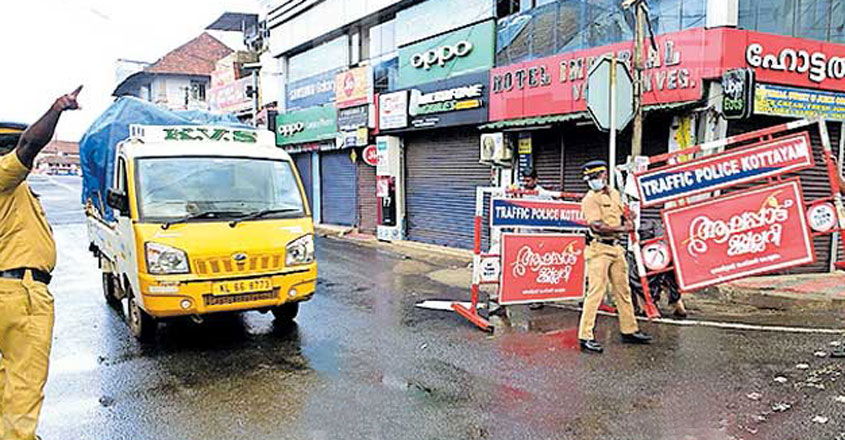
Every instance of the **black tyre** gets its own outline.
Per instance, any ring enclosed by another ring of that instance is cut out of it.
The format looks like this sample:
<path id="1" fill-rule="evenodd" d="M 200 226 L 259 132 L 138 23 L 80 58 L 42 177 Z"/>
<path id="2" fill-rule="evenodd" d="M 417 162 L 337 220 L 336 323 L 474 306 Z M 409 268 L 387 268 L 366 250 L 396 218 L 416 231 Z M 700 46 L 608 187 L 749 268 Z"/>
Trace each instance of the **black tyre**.
<path id="1" fill-rule="evenodd" d="M 128 291 L 127 300 L 128 298 L 128 322 L 130 330 L 134 337 L 140 341 L 144 342 L 148 342 L 154 339 L 157 328 L 157 322 L 138 305 L 134 294 L 130 287 L 127 287 Z"/>
<path id="2" fill-rule="evenodd" d="M 113 275 L 108 273 L 102 273 L 102 284 L 104 296 L 107 304 L 111 307 L 117 309 L 120 305 L 120 301 L 117 296 L 117 289 L 115 279 Z"/>
<path id="3" fill-rule="evenodd" d="M 272 312 L 276 320 L 283 321 L 290 321 L 294 320 L 298 313 L 299 307 L 298 301 L 293 303 L 288 303 L 272 308 Z"/>

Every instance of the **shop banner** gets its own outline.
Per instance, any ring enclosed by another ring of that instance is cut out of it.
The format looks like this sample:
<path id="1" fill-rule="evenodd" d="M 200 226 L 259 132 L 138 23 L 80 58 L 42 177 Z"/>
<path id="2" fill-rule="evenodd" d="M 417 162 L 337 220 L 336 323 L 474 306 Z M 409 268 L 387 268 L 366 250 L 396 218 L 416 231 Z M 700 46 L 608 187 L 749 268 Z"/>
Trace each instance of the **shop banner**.
<path id="1" fill-rule="evenodd" d="M 490 69 L 494 64 L 495 20 L 489 20 L 484 22 L 399 48 L 399 67 L 397 87 L 402 88 L 444 79 L 469 73 Z"/>
<path id="2" fill-rule="evenodd" d="M 337 123 L 338 131 L 355 131 L 362 127 L 366 128 L 368 123 L 368 105 L 361 105 L 363 106 L 345 108 L 337 110 Z"/>
<path id="3" fill-rule="evenodd" d="M 276 145 L 286 145 L 307 142 L 312 142 L 333 139 L 337 136 L 337 130 L 336 121 L 337 111 L 331 104 L 277 115 L 276 120 Z"/>
<path id="4" fill-rule="evenodd" d="M 208 98 L 209 106 L 212 111 L 216 111 L 228 113 L 234 113 L 251 110 L 253 106 L 253 99 L 246 95 L 247 87 L 251 86 L 253 81 L 251 77 L 246 77 L 208 90 Z"/>
<path id="5" fill-rule="evenodd" d="M 370 91 L 370 79 L 371 75 L 368 67 L 358 67 L 339 73 L 335 77 L 335 88 L 336 99 L 335 103 L 337 108 L 341 108 L 359 106 L 369 102 L 368 98 Z"/>
<path id="6" fill-rule="evenodd" d="M 426 84 L 422 84 L 407 90 L 408 95 L 407 110 L 407 125 L 392 129 L 402 129 L 413 130 L 448 127 L 452 126 L 481 124 L 488 120 L 488 72 L 484 71 L 460 76 Z M 382 124 L 380 130 L 391 130 Z"/>
<path id="7" fill-rule="evenodd" d="M 575 202 L 547 200 L 504 198 L 491 198 L 491 227 L 557 228 L 588 228 L 587 224 L 581 213 L 581 203 Z"/>
<path id="8" fill-rule="evenodd" d="M 335 101 L 335 82 L 336 70 L 327 72 L 303 79 L 289 83 L 287 86 L 286 105 L 286 110 L 291 110 L 302 109 L 315 106 L 319 106 Z"/>
<path id="9" fill-rule="evenodd" d="M 585 283 L 585 252 L 586 242 L 584 234 L 515 234 L 507 233 L 502 235 L 502 250 L 501 281 L 499 296 L 499 304 L 503 305 L 583 298 Z"/>
<path id="10" fill-rule="evenodd" d="M 802 89 L 784 86 L 757 84 L 754 101 L 754 114 L 760 114 L 800 118 L 822 118 L 829 121 L 845 121 L 845 93 L 838 93 L 809 89 Z"/>
<path id="11" fill-rule="evenodd" d="M 658 205 L 671 200 L 720 189 L 743 183 L 779 175 L 812 167 L 814 163 L 809 135 L 803 132 L 745 147 L 729 150 L 721 154 L 705 157 L 676 165 L 671 165 L 647 171 L 636 176 L 637 187 L 643 207 Z"/>
<path id="12" fill-rule="evenodd" d="M 722 64 L 725 68 L 745 67 L 754 69 L 757 81 L 761 83 L 771 83 L 805 88 L 835 90 L 845 90 L 845 45 L 735 29 L 716 29 L 710 31 L 714 36 L 721 35 L 721 42 L 714 38 L 709 38 L 711 50 L 722 52 L 724 60 Z"/>
<path id="13" fill-rule="evenodd" d="M 547 115 L 586 112 L 587 81 L 589 69 L 607 54 L 616 53 L 620 60 L 629 61 L 633 58 L 630 41 L 611 45 L 582 50 L 492 69 L 490 77 L 491 96 L 490 101 L 490 121 Z M 655 38 L 658 49 L 649 54 L 644 75 L 645 87 L 643 99 L 646 105 L 700 100 L 702 94 L 703 77 L 720 75 L 721 54 L 706 50 L 706 31 L 700 28 L 681 32 L 660 35 Z"/>
<path id="14" fill-rule="evenodd" d="M 730 194 L 691 205 L 663 210 L 662 215 L 681 291 L 690 291 L 732 280 L 801 265 L 810 264 L 816 260 L 811 236 L 806 221 L 803 196 L 798 178 L 781 183 Z"/>
<path id="15" fill-rule="evenodd" d="M 379 95 L 378 110 L 378 127 L 379 131 L 408 127 L 408 92 L 404 90 L 397 92 L 383 94 Z"/>

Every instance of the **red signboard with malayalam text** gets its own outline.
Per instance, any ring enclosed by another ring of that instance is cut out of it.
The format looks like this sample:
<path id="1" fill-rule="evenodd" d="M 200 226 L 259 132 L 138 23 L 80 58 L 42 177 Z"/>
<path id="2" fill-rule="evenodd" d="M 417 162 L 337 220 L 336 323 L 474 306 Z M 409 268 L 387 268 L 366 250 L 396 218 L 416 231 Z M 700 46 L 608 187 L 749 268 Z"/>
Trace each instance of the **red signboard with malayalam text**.
<path id="1" fill-rule="evenodd" d="M 502 258 L 499 303 L 505 305 L 581 298 L 584 294 L 585 274 L 585 253 L 586 241 L 583 234 L 526 234 L 504 233 L 502 237 Z"/>
<path id="2" fill-rule="evenodd" d="M 664 210 L 662 216 L 671 250 L 679 285 L 682 291 L 690 291 L 731 280 L 812 263 L 816 260 L 811 236 L 807 224 L 800 182 L 796 178 L 787 181 L 729 194 L 702 202 Z"/>

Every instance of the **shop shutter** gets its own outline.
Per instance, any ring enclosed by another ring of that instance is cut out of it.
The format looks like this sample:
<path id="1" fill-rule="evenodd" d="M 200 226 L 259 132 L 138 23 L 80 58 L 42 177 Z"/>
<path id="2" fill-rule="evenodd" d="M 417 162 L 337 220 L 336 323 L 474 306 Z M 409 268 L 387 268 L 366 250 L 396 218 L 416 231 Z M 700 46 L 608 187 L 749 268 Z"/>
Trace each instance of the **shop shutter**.
<path id="1" fill-rule="evenodd" d="M 307 202 L 311 207 L 312 215 L 313 213 L 313 201 L 312 190 L 313 192 L 312 176 L 313 176 L 311 163 L 312 157 L 311 153 L 301 153 L 292 155 L 299 174 L 308 200 Z"/>
<path id="2" fill-rule="evenodd" d="M 357 222 L 357 167 L 351 160 L 349 156 L 350 150 L 344 150 L 325 152 L 321 153 L 320 160 L 322 219 L 323 223 L 332 225 L 355 226 Z"/>
<path id="3" fill-rule="evenodd" d="M 815 167 L 796 173 L 784 175 L 784 179 L 796 176 L 800 178 L 805 201 L 809 201 L 830 195 L 830 184 L 826 169 L 824 165 L 820 136 L 815 126 L 810 126 L 810 132 L 814 155 Z M 819 273 L 828 272 L 831 256 L 831 236 L 827 235 L 814 238 L 814 246 L 817 262 L 813 264 L 794 268 L 782 273 Z M 791 119 L 755 115 L 751 119 L 733 121 L 729 123 L 728 132 L 729 136 L 769 127 L 787 122 Z M 828 123 L 827 128 L 834 154 L 838 156 L 839 141 L 841 134 L 841 123 Z M 841 249 L 839 259 L 842 259 Z"/>
<path id="4" fill-rule="evenodd" d="M 562 156 L 560 135 L 560 130 L 557 128 L 550 130 L 542 130 L 532 132 L 532 140 L 534 167 L 538 175 L 539 184 L 547 190 L 556 191 L 560 191 L 563 183 Z"/>
<path id="5" fill-rule="evenodd" d="M 406 212 L 408 223 L 407 232 L 409 240 L 470 249 L 474 243 L 474 219 L 476 186 L 490 186 L 490 166 L 479 162 L 479 133 L 469 128 L 431 131 L 410 135 L 405 140 L 406 186 Z"/>
<path id="6" fill-rule="evenodd" d="M 376 195 L 376 167 L 368 165 L 361 160 L 358 161 L 358 177 L 357 181 L 358 189 L 358 208 L 359 230 L 364 233 L 375 234 L 377 222 L 377 207 L 378 203 Z"/>

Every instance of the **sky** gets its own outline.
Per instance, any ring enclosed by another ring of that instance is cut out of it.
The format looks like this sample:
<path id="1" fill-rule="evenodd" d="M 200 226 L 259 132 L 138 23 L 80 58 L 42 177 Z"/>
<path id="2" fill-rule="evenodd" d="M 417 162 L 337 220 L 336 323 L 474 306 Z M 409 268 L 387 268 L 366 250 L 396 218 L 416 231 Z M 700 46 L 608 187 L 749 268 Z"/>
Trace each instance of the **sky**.
<path id="1" fill-rule="evenodd" d="M 81 110 L 63 114 L 56 131 L 56 139 L 77 141 L 92 122 L 112 101 L 111 93 L 115 87 L 115 71 L 117 58 L 152 62 L 198 35 L 224 12 L 260 12 L 257 0 L 3 0 L 1 29 L 2 59 L 0 66 L 0 120 L 31 123 L 47 110 L 55 99 L 82 84 L 84 88 L 79 97 Z"/>

